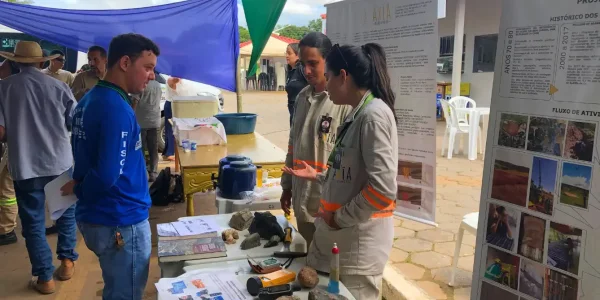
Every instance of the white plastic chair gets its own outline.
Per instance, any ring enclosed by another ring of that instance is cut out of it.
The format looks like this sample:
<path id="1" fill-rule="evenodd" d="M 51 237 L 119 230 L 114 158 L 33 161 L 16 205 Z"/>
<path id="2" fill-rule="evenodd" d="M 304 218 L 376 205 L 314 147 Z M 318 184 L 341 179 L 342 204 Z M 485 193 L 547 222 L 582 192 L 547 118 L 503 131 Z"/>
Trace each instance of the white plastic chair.
<path id="1" fill-rule="evenodd" d="M 441 102 L 442 108 L 446 122 L 446 127 L 443 139 L 443 143 L 442 148 L 441 155 L 444 156 L 444 152 L 446 149 L 446 145 L 448 145 L 448 159 L 452 159 L 452 155 L 454 151 L 458 152 L 458 144 L 456 138 L 456 134 L 466 134 L 468 139 L 469 128 L 470 128 L 468 123 L 462 124 L 458 122 L 458 118 L 456 110 L 448 101 L 442 99 Z"/>
<path id="2" fill-rule="evenodd" d="M 447 101 L 452 105 L 457 108 L 476 108 L 476 102 L 470 98 L 462 96 L 456 96 Z M 466 124 L 470 123 L 469 122 L 468 115 L 466 112 L 457 112 L 458 120 L 459 124 L 465 123 Z"/>
<path id="3" fill-rule="evenodd" d="M 479 212 L 473 212 L 475 213 L 470 213 L 464 216 L 459 228 L 455 249 L 453 260 L 451 277 L 449 283 L 450 287 L 455 285 L 455 277 L 461 248 L 465 230 L 469 232 L 474 235 L 477 235 L 478 220 Z"/>

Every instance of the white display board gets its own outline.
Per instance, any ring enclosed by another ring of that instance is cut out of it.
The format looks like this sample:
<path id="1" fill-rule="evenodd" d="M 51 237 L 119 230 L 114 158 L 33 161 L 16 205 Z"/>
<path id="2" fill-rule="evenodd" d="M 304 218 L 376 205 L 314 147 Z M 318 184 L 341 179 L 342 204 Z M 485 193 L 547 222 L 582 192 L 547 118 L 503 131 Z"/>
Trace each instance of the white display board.
<path id="1" fill-rule="evenodd" d="M 543 300 L 600 299 L 600 173 L 597 141 L 600 117 L 600 1 L 594 0 L 504 0 L 498 42 L 490 121 L 483 181 L 471 300 L 514 300 L 537 299 Z"/>
<path id="2" fill-rule="evenodd" d="M 422 222 L 435 223 L 435 179 L 436 141 L 435 137 L 436 119 L 435 115 L 436 107 L 436 64 L 439 50 L 438 45 L 437 17 L 438 3 L 432 0 L 400 0 L 396 1 L 366 0 L 355 1 L 350 0 L 327 5 L 327 34 L 333 43 L 360 45 L 368 43 L 378 43 L 385 48 L 390 76 L 396 97 L 395 113 L 398 119 L 399 157 L 397 214 Z"/>

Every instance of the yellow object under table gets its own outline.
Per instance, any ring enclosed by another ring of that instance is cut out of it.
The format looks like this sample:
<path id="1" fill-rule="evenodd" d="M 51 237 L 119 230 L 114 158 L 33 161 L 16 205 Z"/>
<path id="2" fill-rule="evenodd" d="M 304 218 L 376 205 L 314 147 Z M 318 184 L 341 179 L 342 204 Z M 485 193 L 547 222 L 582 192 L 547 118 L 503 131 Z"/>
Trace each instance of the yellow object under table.
<path id="1" fill-rule="evenodd" d="M 196 151 L 192 152 L 184 152 L 182 147 L 180 147 L 178 141 L 175 153 L 175 172 L 181 172 L 183 181 L 183 193 L 187 203 L 187 216 L 194 216 L 193 194 L 199 192 L 205 192 L 214 188 L 212 178 L 218 176 L 219 160 L 229 155 L 242 155 L 250 158 L 254 164 L 262 166 L 264 170 L 268 171 L 269 177 L 278 178 L 283 174 L 281 170 L 285 164 L 286 153 L 261 135 L 256 133 L 241 135 L 227 135 L 227 145 L 202 146 L 198 146 Z"/>

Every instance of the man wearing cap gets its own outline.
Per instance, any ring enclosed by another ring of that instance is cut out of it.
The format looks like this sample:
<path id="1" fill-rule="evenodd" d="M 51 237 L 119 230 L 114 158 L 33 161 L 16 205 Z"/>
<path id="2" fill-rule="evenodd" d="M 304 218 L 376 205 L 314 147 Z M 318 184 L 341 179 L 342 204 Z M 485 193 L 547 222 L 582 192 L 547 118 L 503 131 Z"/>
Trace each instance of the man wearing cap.
<path id="1" fill-rule="evenodd" d="M 72 112 L 76 103 L 72 93 L 67 84 L 44 74 L 40 70 L 42 62 L 56 58 L 58 55 L 44 57 L 40 45 L 30 41 L 19 41 L 15 47 L 14 53 L 0 52 L 0 56 L 15 62 L 21 72 L 0 81 L 0 140 L 6 141 L 10 149 L 8 162 L 10 174 L 14 181 L 14 186 L 24 237 L 32 268 L 32 274 L 38 278 L 32 281 L 32 288 L 43 294 L 52 294 L 55 290 L 55 284 L 52 278 L 54 271 L 52 253 L 45 236 L 45 205 L 44 186 L 58 176 L 71 168 L 73 161 L 67 124 L 71 124 Z M 56 222 L 58 233 L 57 257 L 62 262 L 55 275 L 60 280 L 67 280 L 72 277 L 74 270 L 74 262 L 79 257 L 75 250 L 76 242 L 76 225 L 73 205 L 64 212 Z"/>
<path id="2" fill-rule="evenodd" d="M 74 79 L 74 75 L 70 72 L 63 69 L 65 62 L 65 56 L 63 52 L 59 50 L 54 50 L 50 52 L 51 56 L 55 55 L 59 55 L 59 56 L 51 60 L 48 68 L 43 69 L 42 72 L 56 79 L 65 83 L 70 86 L 73 84 Z"/>

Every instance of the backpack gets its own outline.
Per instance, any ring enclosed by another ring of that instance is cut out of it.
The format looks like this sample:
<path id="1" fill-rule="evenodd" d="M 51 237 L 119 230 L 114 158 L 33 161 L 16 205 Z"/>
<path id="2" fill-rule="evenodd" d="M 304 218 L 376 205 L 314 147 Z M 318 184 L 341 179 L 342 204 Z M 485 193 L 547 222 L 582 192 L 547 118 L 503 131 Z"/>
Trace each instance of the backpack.
<path id="1" fill-rule="evenodd" d="M 180 203 L 184 201 L 183 192 L 183 186 L 182 177 L 179 175 L 172 175 L 171 172 L 170 167 L 167 167 L 160 172 L 155 181 L 150 187 L 149 191 L 153 206 L 166 206 L 170 203 Z"/>
<path id="2" fill-rule="evenodd" d="M 168 194 L 169 196 L 169 191 L 171 176 L 170 168 L 168 167 L 160 171 L 156 179 L 152 184 L 149 189 L 149 191 L 153 206 L 167 206 L 169 203 Z"/>

